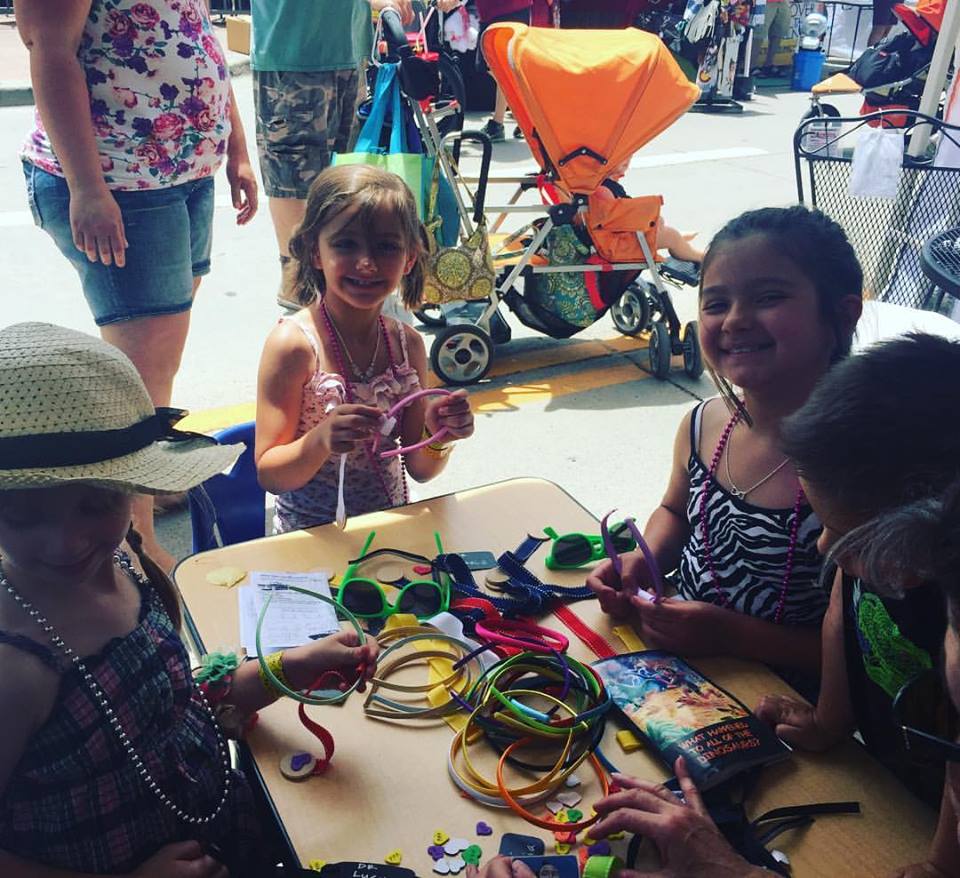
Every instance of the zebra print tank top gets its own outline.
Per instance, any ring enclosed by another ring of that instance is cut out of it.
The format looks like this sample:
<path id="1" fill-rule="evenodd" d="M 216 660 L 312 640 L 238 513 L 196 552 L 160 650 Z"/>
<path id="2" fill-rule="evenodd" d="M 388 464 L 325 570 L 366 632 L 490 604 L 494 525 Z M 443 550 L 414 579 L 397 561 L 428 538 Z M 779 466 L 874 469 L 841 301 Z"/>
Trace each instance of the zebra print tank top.
<path id="1" fill-rule="evenodd" d="M 727 606 L 740 612 L 774 622 L 782 585 L 794 509 L 770 509 L 758 507 L 737 498 L 716 482 L 708 486 L 706 513 L 713 560 L 718 579 L 715 583 L 707 564 L 700 518 L 701 492 L 709 478 L 709 468 L 701 458 L 699 450 L 702 412 L 706 402 L 700 402 L 691 419 L 691 451 L 688 463 L 690 490 L 686 509 L 691 534 L 683 549 L 678 570 L 677 590 L 684 599 L 718 603 L 722 591 Z M 805 504 L 800 507 L 800 520 L 791 576 L 785 599 L 781 622 L 787 625 L 818 625 L 827 609 L 830 592 L 819 585 L 821 560 L 815 545 L 822 527 L 811 507 Z"/>

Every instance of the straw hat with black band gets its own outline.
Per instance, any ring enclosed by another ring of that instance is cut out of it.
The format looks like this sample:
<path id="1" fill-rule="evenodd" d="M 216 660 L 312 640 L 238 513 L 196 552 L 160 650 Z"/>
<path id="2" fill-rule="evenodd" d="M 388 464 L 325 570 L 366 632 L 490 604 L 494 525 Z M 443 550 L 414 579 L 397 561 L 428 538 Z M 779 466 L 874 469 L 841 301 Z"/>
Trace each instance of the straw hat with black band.
<path id="1" fill-rule="evenodd" d="M 41 488 L 82 482 L 120 491 L 152 494 L 183 491 L 230 467 L 244 449 L 242 445 L 220 446 L 212 437 L 175 430 L 174 425 L 187 413 L 181 409 L 155 408 L 135 367 L 121 351 L 95 337 L 51 324 L 22 322 L 0 330 L 0 490 Z"/>

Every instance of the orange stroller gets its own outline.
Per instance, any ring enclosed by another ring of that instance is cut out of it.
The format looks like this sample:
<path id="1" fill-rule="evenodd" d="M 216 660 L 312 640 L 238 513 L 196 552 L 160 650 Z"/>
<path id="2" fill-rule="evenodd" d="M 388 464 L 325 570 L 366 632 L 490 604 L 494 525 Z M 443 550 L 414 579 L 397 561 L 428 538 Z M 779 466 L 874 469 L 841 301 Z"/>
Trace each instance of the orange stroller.
<path id="1" fill-rule="evenodd" d="M 615 326 L 631 336 L 648 329 L 650 371 L 662 379 L 670 372 L 672 354 L 683 355 L 686 372 L 697 377 L 703 369 L 694 322 L 681 327 L 664 280 L 695 285 L 698 279 L 690 263 L 656 262 L 656 240 L 662 197 L 629 198 L 614 178 L 635 152 L 667 128 L 694 103 L 699 94 L 657 36 L 638 30 L 556 30 L 503 22 L 489 27 L 483 36 L 483 52 L 542 171 L 524 178 L 498 178 L 483 182 L 516 182 L 520 186 L 507 206 L 485 208 L 489 214 L 498 214 L 489 235 L 499 276 L 493 293 L 483 309 L 458 309 L 473 316 L 449 319 L 432 344 L 431 359 L 435 371 L 447 384 L 470 384 L 485 375 L 493 359 L 491 332 L 505 327 L 497 308 L 504 301 L 523 323 L 554 338 L 566 338 L 592 324 L 612 307 Z M 508 214 L 521 211 L 543 214 L 516 233 L 504 237 L 495 234 Z M 540 191 L 545 206 L 522 205 L 517 202 L 525 191 Z"/>

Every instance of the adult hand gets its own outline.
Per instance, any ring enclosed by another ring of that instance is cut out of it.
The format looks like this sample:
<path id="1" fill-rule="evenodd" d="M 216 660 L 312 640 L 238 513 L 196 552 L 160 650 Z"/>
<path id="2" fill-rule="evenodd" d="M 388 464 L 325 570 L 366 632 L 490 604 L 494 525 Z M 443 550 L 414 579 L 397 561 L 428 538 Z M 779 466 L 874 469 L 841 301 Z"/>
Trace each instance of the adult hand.
<path id="1" fill-rule="evenodd" d="M 320 442 L 329 454 L 349 453 L 360 443 L 371 440 L 373 436 L 379 433 L 382 414 L 380 409 L 372 406 L 353 404 L 343 404 L 335 407 L 324 421 L 315 427 Z"/>
<path id="2" fill-rule="evenodd" d="M 642 589 L 648 588 L 653 582 L 641 551 L 636 550 L 621 555 L 622 575 L 618 575 L 611 561 L 606 560 L 598 564 L 586 579 L 586 584 L 597 596 L 602 610 L 608 614 L 621 617 L 633 614 L 631 599 Z"/>
<path id="3" fill-rule="evenodd" d="M 232 203 L 237 212 L 236 225 L 246 225 L 256 213 L 258 208 L 258 186 L 255 174 L 246 153 L 236 158 L 229 157 L 226 164 L 226 174 L 230 186 Z"/>
<path id="4" fill-rule="evenodd" d="M 654 872 L 620 871 L 618 878 L 743 878 L 767 873 L 756 870 L 733 850 L 720 833 L 707 812 L 699 792 L 688 773 L 683 758 L 679 757 L 674 766 L 686 803 L 682 803 L 671 792 L 661 785 L 620 775 L 613 775 L 621 790 L 601 800 L 593 806 L 601 818 L 590 830 L 591 837 L 602 838 L 623 831 L 650 837 L 658 847 L 662 866 Z"/>
<path id="5" fill-rule="evenodd" d="M 757 716 L 772 727 L 777 735 L 785 741 L 802 749 L 813 751 L 824 751 L 835 743 L 835 739 L 824 731 L 818 723 L 814 707 L 799 698 L 782 695 L 769 695 L 762 698 L 755 711 Z"/>
<path id="6" fill-rule="evenodd" d="M 118 267 L 125 266 L 125 250 L 127 246 L 122 215 L 118 203 L 105 185 L 100 185 L 90 191 L 71 189 L 70 208 L 70 220 L 73 239 L 76 248 L 85 254 L 91 262 L 99 261 L 108 266 L 114 264 Z"/>
<path id="7" fill-rule="evenodd" d="M 448 396 L 440 396 L 428 398 L 425 405 L 424 418 L 425 425 L 431 434 L 435 434 L 442 428 L 446 428 L 449 437 L 456 439 L 468 438 L 474 432 L 474 417 L 471 409 L 467 392 L 461 389 L 454 392 Z"/>
<path id="8" fill-rule="evenodd" d="M 466 878 L 536 878 L 533 872 L 524 862 L 504 856 L 496 856 L 481 868 L 471 864 L 466 867 L 465 874 Z"/>
<path id="9" fill-rule="evenodd" d="M 634 595 L 630 600 L 636 614 L 635 626 L 640 637 L 648 648 L 661 649 L 687 656 L 703 656 L 721 654 L 728 642 L 729 626 L 736 616 L 733 612 L 709 603 L 671 598 L 656 603 Z"/>
<path id="10" fill-rule="evenodd" d="M 205 853 L 199 842 L 192 841 L 167 844 L 129 875 L 129 878 L 229 878 L 228 870 L 220 863 Z"/>

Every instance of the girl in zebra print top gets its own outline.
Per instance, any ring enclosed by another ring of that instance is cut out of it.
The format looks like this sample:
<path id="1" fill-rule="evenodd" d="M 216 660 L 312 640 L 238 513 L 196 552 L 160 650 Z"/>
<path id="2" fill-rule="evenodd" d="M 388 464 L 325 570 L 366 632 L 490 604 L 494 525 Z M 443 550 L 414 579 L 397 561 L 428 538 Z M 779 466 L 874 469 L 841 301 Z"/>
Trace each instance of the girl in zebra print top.
<path id="1" fill-rule="evenodd" d="M 678 430 L 670 479 L 664 498 L 647 523 L 644 534 L 662 569 L 676 571 L 678 598 L 655 603 L 636 593 L 651 583 L 641 553 L 624 555 L 623 576 L 619 578 L 609 562 L 599 565 L 588 580 L 606 612 L 631 616 L 646 645 L 689 655 L 728 654 L 817 674 L 820 657 L 819 624 L 827 605 L 827 595 L 818 584 L 819 568 L 815 546 L 820 527 L 800 488 L 796 472 L 780 447 L 780 420 L 801 406 L 827 368 L 848 354 L 862 304 L 862 271 L 842 228 L 820 212 L 798 207 L 753 210 L 729 222 L 713 239 L 702 266 L 698 339 L 722 399 L 707 401 L 685 416 Z"/>

